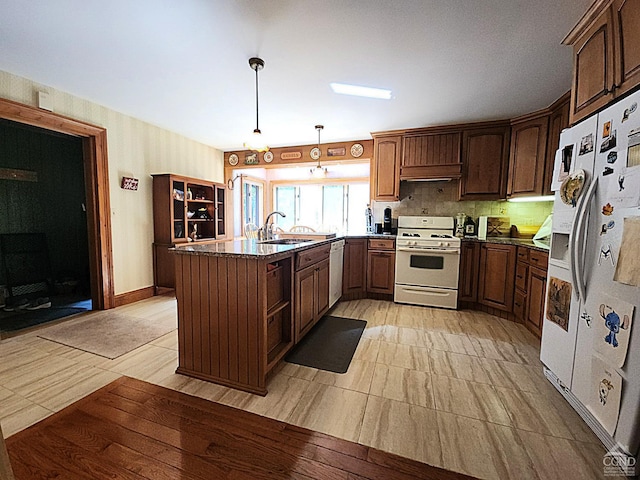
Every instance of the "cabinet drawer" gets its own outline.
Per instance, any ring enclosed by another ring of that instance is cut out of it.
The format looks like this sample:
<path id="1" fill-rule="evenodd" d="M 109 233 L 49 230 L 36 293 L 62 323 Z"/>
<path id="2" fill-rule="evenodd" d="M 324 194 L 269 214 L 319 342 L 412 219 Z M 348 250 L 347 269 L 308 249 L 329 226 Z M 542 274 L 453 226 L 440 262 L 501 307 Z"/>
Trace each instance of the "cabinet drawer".
<path id="1" fill-rule="evenodd" d="M 513 311 L 515 317 L 521 320 L 524 319 L 525 314 L 526 300 L 526 296 L 522 293 L 516 290 L 514 294 L 514 298 Z"/>
<path id="2" fill-rule="evenodd" d="M 528 263 L 529 261 L 529 255 L 530 249 L 526 247 L 518 246 L 517 249 L 517 261 L 522 262 Z"/>
<path id="3" fill-rule="evenodd" d="M 283 268 L 281 265 L 276 268 L 267 272 L 267 309 L 270 309 L 277 304 L 282 301 L 284 297 Z"/>
<path id="4" fill-rule="evenodd" d="M 529 259 L 530 265 L 534 266 L 541 269 L 546 270 L 548 263 L 548 253 L 536 250 L 530 250 Z"/>
<path id="5" fill-rule="evenodd" d="M 373 250 L 395 250 L 395 239 L 369 239 L 368 244 L 368 249 Z"/>
<path id="6" fill-rule="evenodd" d="M 528 265 L 522 262 L 518 262 L 516 266 L 515 283 L 516 288 L 520 290 L 521 292 L 526 293 L 527 291 L 527 285 Z"/>
<path id="7" fill-rule="evenodd" d="M 304 268 L 308 266 L 316 263 L 329 257 L 330 244 L 326 244 L 321 246 L 309 249 L 301 252 L 296 255 L 296 271 Z"/>

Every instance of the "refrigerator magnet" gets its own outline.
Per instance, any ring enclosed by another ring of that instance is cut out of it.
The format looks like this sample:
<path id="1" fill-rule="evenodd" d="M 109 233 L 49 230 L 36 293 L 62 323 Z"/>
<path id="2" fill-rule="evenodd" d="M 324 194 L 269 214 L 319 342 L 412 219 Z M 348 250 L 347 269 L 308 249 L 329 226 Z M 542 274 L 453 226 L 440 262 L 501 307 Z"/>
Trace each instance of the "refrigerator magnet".
<path id="1" fill-rule="evenodd" d="M 615 266 L 615 262 L 613 256 L 613 254 L 610 243 L 605 246 L 604 243 L 601 247 L 599 256 L 598 261 L 598 265 L 602 264 L 603 260 L 608 260 L 610 261 L 612 266 Z"/>
<path id="2" fill-rule="evenodd" d="M 601 236 L 607 233 L 607 232 L 615 227 L 615 222 L 612 220 L 608 222 L 603 224 L 602 223 L 600 234 Z"/>
<path id="3" fill-rule="evenodd" d="M 592 317 L 585 311 L 581 314 L 580 318 L 585 321 L 586 324 L 590 329 L 592 321 Z"/>
<path id="4" fill-rule="evenodd" d="M 612 174 L 614 173 L 614 169 L 606 165 L 602 173 L 603 176 L 607 176 Z"/>
<path id="5" fill-rule="evenodd" d="M 600 154 L 608 151 L 616 147 L 617 143 L 616 138 L 616 130 L 612 130 L 610 135 L 609 135 L 605 137 L 603 135 L 603 139 L 600 150 Z M 611 122 L 606 122 L 609 123 Z"/>
<path id="6" fill-rule="evenodd" d="M 602 207 L 602 214 L 606 216 L 609 216 L 613 214 L 614 208 L 610 203 L 608 203 Z"/>
<path id="7" fill-rule="evenodd" d="M 594 137 L 593 133 L 591 133 L 581 138 L 579 153 L 578 155 L 581 156 L 591 152 L 594 150 Z"/>
<path id="8" fill-rule="evenodd" d="M 637 107 L 637 102 L 633 102 L 629 107 L 625 109 L 621 122 L 623 123 L 627 120 L 628 120 L 631 115 L 632 114 L 636 111 Z"/>

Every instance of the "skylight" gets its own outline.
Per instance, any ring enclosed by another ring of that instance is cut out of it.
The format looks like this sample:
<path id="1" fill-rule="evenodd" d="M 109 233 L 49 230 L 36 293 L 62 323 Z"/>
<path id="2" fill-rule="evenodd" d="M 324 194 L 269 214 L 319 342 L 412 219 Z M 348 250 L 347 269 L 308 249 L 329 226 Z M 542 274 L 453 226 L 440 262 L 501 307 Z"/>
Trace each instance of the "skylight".
<path id="1" fill-rule="evenodd" d="M 384 99 L 388 100 L 391 99 L 391 90 L 347 84 L 337 83 L 332 82 L 330 85 L 332 89 L 335 93 L 347 95 L 359 96 L 371 98 Z"/>

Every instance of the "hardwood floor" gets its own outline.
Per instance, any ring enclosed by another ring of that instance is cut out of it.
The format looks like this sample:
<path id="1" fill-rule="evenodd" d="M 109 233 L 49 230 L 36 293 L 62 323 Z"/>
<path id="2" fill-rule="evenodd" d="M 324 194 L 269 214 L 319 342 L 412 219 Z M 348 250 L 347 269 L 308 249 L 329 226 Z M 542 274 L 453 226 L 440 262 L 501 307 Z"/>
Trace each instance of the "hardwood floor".
<path id="1" fill-rule="evenodd" d="M 44 478 L 85 479 L 238 479 L 342 479 L 346 480 L 369 479 L 401 480 L 422 479 L 467 479 L 472 477 L 447 471 L 351 442 L 171 390 L 127 377 L 122 377 L 108 385 L 37 424 L 10 437 L 7 444 L 16 479 L 30 480 Z"/>

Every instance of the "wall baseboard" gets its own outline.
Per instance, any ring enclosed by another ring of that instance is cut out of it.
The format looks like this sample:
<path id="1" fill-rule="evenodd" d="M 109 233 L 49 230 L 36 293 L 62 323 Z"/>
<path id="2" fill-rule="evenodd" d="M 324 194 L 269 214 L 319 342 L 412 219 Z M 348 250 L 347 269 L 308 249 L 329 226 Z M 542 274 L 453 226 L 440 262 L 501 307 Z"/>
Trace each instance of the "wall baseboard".
<path id="1" fill-rule="evenodd" d="M 115 295 L 114 302 L 116 307 L 125 305 L 149 298 L 153 297 L 155 294 L 155 289 L 152 285 L 144 288 L 120 294 Z"/>

